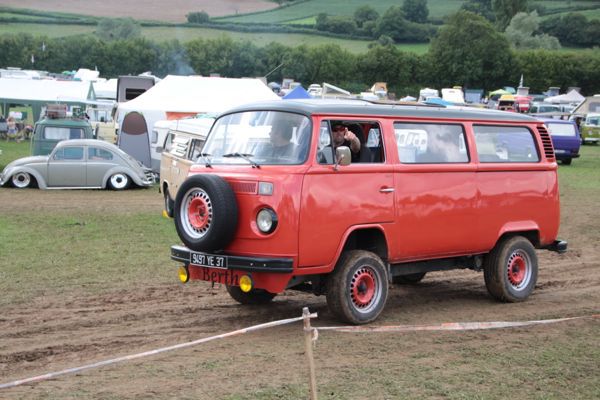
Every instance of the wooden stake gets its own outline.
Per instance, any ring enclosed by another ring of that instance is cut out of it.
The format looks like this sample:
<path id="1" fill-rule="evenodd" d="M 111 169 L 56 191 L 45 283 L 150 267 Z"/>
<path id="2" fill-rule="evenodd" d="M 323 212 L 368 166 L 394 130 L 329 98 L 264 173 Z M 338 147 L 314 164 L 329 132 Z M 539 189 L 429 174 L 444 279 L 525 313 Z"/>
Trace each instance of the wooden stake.
<path id="1" fill-rule="evenodd" d="M 317 400 L 317 391 L 316 380 L 315 367 L 313 355 L 312 344 L 312 338 L 313 330 L 310 323 L 310 313 L 307 307 L 303 307 L 303 316 L 304 330 L 305 342 L 306 354 L 308 359 L 310 378 L 310 400 Z"/>

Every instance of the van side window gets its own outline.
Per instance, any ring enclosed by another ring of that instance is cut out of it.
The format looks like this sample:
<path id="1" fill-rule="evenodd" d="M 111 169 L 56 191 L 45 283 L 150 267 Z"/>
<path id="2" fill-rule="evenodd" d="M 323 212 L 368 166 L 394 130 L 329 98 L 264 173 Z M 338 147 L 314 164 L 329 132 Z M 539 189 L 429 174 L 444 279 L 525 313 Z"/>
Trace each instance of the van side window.
<path id="1" fill-rule="evenodd" d="M 190 139 L 189 137 L 180 136 L 175 134 L 172 143 L 172 147 L 170 151 L 169 152 L 174 155 L 178 157 L 185 157 L 186 154 L 188 149 L 188 146 Z"/>
<path id="2" fill-rule="evenodd" d="M 489 162 L 538 162 L 540 159 L 534 139 L 531 132 L 524 127 L 491 126 L 481 125 L 477 125 L 473 127 L 475 136 L 477 151 L 480 162 L 484 163 Z"/>
<path id="3" fill-rule="evenodd" d="M 331 127 L 337 125 L 341 125 L 346 128 L 356 136 L 360 142 L 360 151 L 357 153 L 352 153 L 352 163 L 379 163 L 384 162 L 383 141 L 379 124 L 375 121 L 363 121 L 336 120 L 332 121 L 322 121 L 320 128 L 317 156 L 318 162 L 322 164 L 333 164 L 333 148 L 332 144 L 334 140 L 330 131 Z"/>
<path id="4" fill-rule="evenodd" d="M 464 131 L 462 125 L 442 124 L 403 123 L 397 122 L 394 125 L 394 131 L 400 162 L 407 164 L 440 163 L 469 163 L 469 157 L 466 144 Z"/>

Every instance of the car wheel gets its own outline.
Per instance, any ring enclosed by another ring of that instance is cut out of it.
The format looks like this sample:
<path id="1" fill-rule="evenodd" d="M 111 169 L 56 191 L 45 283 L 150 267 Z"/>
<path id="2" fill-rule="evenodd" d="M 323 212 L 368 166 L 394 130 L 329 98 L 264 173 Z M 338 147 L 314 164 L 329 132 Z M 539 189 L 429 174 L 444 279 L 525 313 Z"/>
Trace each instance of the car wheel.
<path id="1" fill-rule="evenodd" d="M 426 273 L 427 272 L 424 272 L 420 273 L 415 273 L 413 274 L 396 276 L 392 278 L 392 282 L 395 284 L 414 284 L 418 283 L 425 277 Z"/>
<path id="2" fill-rule="evenodd" d="M 226 287 L 227 291 L 232 298 L 241 304 L 248 305 L 252 305 L 265 304 L 271 302 L 275 298 L 277 294 L 271 293 L 263 289 L 252 289 L 248 292 L 244 292 L 237 286 L 233 286 L 227 285 Z"/>
<path id="3" fill-rule="evenodd" d="M 23 172 L 18 172 L 12 176 L 11 181 L 14 187 L 22 189 L 22 188 L 26 188 L 30 186 L 32 181 L 31 175 L 29 173 Z"/>
<path id="4" fill-rule="evenodd" d="M 165 186 L 164 193 L 164 207 L 165 211 L 168 216 L 168 217 L 173 218 L 174 201 L 170 198 L 170 195 L 168 190 Z"/>
<path id="5" fill-rule="evenodd" d="M 238 216 L 238 208 L 233 190 L 227 182 L 217 175 L 200 174 L 189 177 L 180 187 L 175 200 L 174 213 L 174 220 L 177 233 L 186 246 L 193 250 L 208 252 L 224 248 L 232 239 L 237 228 Z"/>
<path id="6" fill-rule="evenodd" d="M 327 282 L 327 304 L 332 313 L 342 321 L 353 324 L 364 324 L 374 321 L 381 313 L 387 300 L 388 286 L 387 271 L 381 259 L 373 253 L 361 250 L 352 250 L 342 254 L 334 270 L 329 276 Z"/>
<path id="7" fill-rule="evenodd" d="M 491 296 L 500 301 L 507 302 L 517 302 L 525 300 L 530 295 L 534 288 L 537 280 L 538 270 L 537 256 L 534 248 L 530 241 L 521 236 L 515 236 L 500 241 L 489 254 L 485 257 L 484 264 L 484 278 L 487 289 Z"/>
<path id="8" fill-rule="evenodd" d="M 117 173 L 112 175 L 109 179 L 109 187 L 113 190 L 122 190 L 127 189 L 130 185 L 130 179 L 127 174 L 121 173 Z"/>
<path id="9" fill-rule="evenodd" d="M 570 158 L 566 159 L 563 159 L 562 162 L 563 165 L 571 165 L 572 159 Z"/>

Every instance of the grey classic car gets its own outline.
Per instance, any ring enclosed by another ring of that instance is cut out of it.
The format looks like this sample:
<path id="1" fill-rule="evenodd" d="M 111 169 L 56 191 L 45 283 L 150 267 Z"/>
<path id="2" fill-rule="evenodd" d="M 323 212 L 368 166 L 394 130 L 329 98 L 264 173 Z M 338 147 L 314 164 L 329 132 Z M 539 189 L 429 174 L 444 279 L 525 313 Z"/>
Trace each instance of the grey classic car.
<path id="1" fill-rule="evenodd" d="M 10 183 L 13 187 L 22 188 L 36 186 L 42 189 L 57 188 L 68 188 L 72 189 L 89 188 L 109 188 L 115 190 L 124 190 L 133 184 L 142 187 L 150 186 L 154 181 L 154 175 L 150 169 L 143 167 L 141 163 L 111 143 L 93 139 L 62 140 L 48 156 L 35 156 L 18 159 L 8 164 L 0 176 L 0 187 Z"/>

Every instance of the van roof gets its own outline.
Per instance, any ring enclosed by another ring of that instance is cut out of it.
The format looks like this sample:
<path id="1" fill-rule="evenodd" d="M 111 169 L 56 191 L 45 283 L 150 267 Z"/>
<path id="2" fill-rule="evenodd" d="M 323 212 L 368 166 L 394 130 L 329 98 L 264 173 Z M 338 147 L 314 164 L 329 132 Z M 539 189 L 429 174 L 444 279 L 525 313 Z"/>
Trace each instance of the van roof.
<path id="1" fill-rule="evenodd" d="M 440 119 L 474 120 L 489 121 L 506 121 L 530 123 L 538 122 L 535 118 L 523 114 L 493 110 L 468 107 L 447 107 L 431 106 L 420 104 L 406 104 L 396 103 L 392 104 L 372 102 L 362 100 L 318 99 L 308 100 L 288 100 L 253 103 L 231 109 L 222 115 L 243 111 L 253 111 L 270 110 L 299 113 L 309 116 L 326 114 L 331 115 L 369 117 L 383 116 Z"/>

